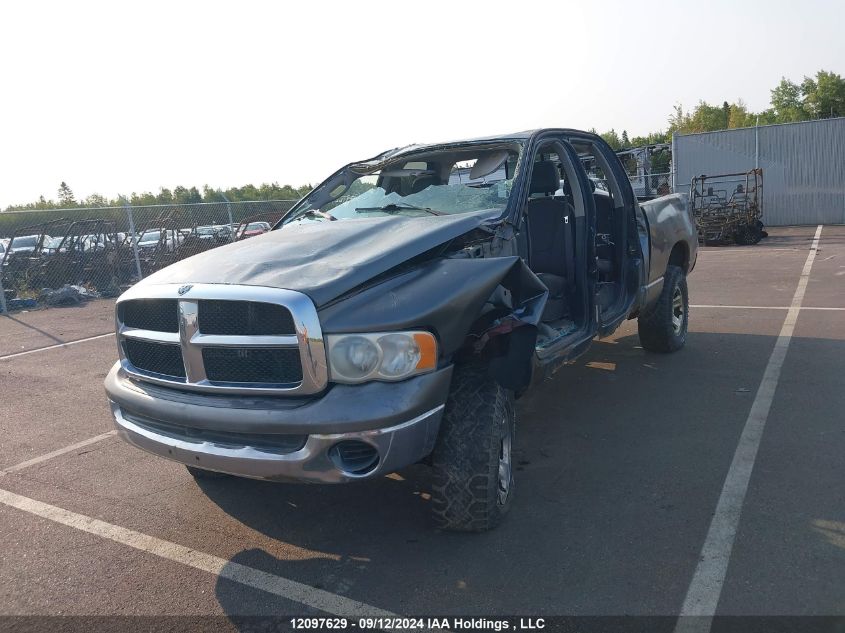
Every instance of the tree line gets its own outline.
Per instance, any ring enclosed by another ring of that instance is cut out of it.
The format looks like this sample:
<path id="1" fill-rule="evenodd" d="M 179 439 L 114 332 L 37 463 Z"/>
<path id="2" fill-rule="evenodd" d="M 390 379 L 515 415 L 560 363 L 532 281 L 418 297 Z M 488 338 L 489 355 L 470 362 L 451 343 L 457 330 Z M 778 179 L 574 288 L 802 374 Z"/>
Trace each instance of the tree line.
<path id="1" fill-rule="evenodd" d="M 618 150 L 670 142 L 673 133 L 682 134 L 698 133 L 753 126 L 796 122 L 838 117 L 845 117 L 845 79 L 835 73 L 820 69 L 814 77 L 805 76 L 800 84 L 783 77 L 778 85 L 770 91 L 770 107 L 758 113 L 750 111 L 741 99 L 734 102 L 725 101 L 720 105 L 713 105 L 701 100 L 690 112 L 681 105 L 675 105 L 669 118 L 667 129 L 640 136 L 629 137 L 624 129 L 620 135 L 613 129 L 601 135 L 613 149 Z"/>
<path id="2" fill-rule="evenodd" d="M 133 193 L 125 199 L 131 206 L 182 204 L 217 202 L 232 202 L 278 200 L 297 200 L 310 191 L 311 185 L 296 187 L 289 185 L 280 185 L 275 182 L 262 184 L 257 187 L 251 184 L 240 187 L 233 187 L 226 189 L 214 189 L 205 184 L 200 191 L 196 186 L 188 188 L 179 185 L 173 189 L 162 187 L 157 194 L 149 192 Z M 78 200 L 69 185 L 62 181 L 57 191 L 57 200 L 47 199 L 42 195 L 36 202 L 19 205 L 9 205 L 5 212 L 79 208 L 123 207 L 124 198 L 107 198 L 101 194 L 95 193 Z"/>
<path id="3" fill-rule="evenodd" d="M 701 101 L 689 112 L 680 104 L 674 106 L 667 128 L 644 135 L 630 137 L 625 129 L 619 135 L 614 129 L 600 134 L 614 150 L 669 143 L 673 133 L 687 134 L 780 123 L 787 123 L 845 116 L 845 79 L 833 72 L 821 70 L 812 77 L 805 76 L 800 84 L 783 77 L 778 85 L 770 91 L 770 107 L 758 113 L 750 111 L 742 100 L 714 105 Z M 224 190 L 203 186 L 202 192 L 195 187 L 176 186 L 173 190 L 162 187 L 157 194 L 149 192 L 132 193 L 128 200 L 131 205 L 180 204 L 204 202 L 279 200 L 298 199 L 311 190 L 310 184 L 297 187 L 275 183 L 265 183 L 257 187 L 251 184 Z M 7 207 L 4 211 L 18 211 L 66 208 L 91 208 L 123 205 L 123 199 L 108 199 L 96 193 L 78 201 L 69 186 L 63 181 L 58 188 L 58 200 L 46 199 L 42 196 L 35 202 Z M 668 171 L 669 153 L 663 152 L 653 157 L 652 172 Z"/>

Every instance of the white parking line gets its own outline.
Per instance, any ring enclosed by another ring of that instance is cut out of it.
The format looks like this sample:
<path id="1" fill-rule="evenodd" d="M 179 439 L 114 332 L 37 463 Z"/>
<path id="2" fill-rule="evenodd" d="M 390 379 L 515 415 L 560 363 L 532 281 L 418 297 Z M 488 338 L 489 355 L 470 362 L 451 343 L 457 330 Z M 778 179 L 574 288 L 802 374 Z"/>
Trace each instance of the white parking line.
<path id="1" fill-rule="evenodd" d="M 21 352 L 0 356 L 0 360 L 4 360 L 53 349 L 66 347 L 77 344 L 106 337 L 114 336 L 114 333 L 106 333 L 64 343 L 57 344 Z"/>
<path id="2" fill-rule="evenodd" d="M 108 432 L 89 438 L 68 446 L 53 451 L 0 470 L 0 477 L 9 473 L 17 472 L 29 467 L 49 460 L 53 458 L 76 450 L 115 436 L 117 432 L 116 429 Z"/>
<path id="3" fill-rule="evenodd" d="M 72 528 L 98 536 L 177 563 L 219 576 L 228 580 L 284 598 L 333 615 L 352 617 L 360 616 L 395 617 L 392 613 L 361 602 L 222 558 L 74 512 L 0 489 L 0 503 Z"/>
<path id="4" fill-rule="evenodd" d="M 787 310 L 796 309 L 800 311 L 812 310 L 819 311 L 845 311 L 845 307 L 808 307 L 801 306 L 797 307 L 791 306 L 759 306 L 737 305 L 702 304 L 691 304 L 690 308 L 715 309 L 747 309 L 770 310 Z"/>
<path id="5" fill-rule="evenodd" d="M 823 227 L 819 225 L 817 229 L 791 304 L 768 362 L 741 435 L 701 552 L 700 558 L 684 601 L 675 632 L 709 631 L 716 611 L 724 582 L 751 474 L 784 361 L 798 317 Z"/>
<path id="6" fill-rule="evenodd" d="M 719 254 L 726 253 L 747 253 L 751 252 L 758 253 L 761 251 L 765 252 L 772 251 L 793 251 L 797 252 L 804 249 L 796 247 L 771 247 L 759 246 L 753 249 L 743 248 L 709 247 L 704 247 L 699 250 L 699 253 L 714 253 Z"/>

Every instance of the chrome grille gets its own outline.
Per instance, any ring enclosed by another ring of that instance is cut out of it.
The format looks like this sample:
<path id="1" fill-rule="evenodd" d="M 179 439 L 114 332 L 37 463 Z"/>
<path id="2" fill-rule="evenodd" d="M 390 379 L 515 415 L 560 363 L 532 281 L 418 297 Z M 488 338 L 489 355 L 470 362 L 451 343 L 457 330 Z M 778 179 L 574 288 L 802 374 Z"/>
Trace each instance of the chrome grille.
<path id="1" fill-rule="evenodd" d="M 305 294 L 287 290 L 248 286 L 197 284 L 190 286 L 167 284 L 146 286 L 129 289 L 118 301 L 116 313 L 121 364 L 126 372 L 140 379 L 165 385 L 176 383 L 183 389 L 223 393 L 260 393 L 294 395 L 307 395 L 322 391 L 327 383 L 326 355 L 319 320 L 313 304 Z M 176 330 L 165 316 L 171 306 L 176 312 Z"/>

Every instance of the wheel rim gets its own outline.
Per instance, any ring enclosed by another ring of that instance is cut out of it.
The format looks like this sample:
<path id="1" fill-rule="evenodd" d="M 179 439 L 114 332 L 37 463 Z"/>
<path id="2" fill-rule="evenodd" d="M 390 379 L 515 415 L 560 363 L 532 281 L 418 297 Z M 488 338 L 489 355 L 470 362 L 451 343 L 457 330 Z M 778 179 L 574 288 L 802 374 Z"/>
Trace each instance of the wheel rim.
<path id="1" fill-rule="evenodd" d="M 506 502 L 510 492 L 512 480 L 512 436 L 507 419 L 503 422 L 508 430 L 501 441 L 498 470 L 498 503 L 503 506 Z"/>
<path id="2" fill-rule="evenodd" d="M 685 311 L 683 295 L 680 287 L 676 287 L 673 294 L 672 311 L 672 322 L 674 334 L 679 335 L 682 333 L 685 315 Z"/>

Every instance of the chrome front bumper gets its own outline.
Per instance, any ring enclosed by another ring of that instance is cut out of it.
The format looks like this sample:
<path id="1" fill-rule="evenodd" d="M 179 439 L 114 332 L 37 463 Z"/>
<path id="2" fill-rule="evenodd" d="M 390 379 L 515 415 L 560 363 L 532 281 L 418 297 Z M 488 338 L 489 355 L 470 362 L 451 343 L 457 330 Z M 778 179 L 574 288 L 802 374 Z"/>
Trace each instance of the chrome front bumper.
<path id="1" fill-rule="evenodd" d="M 165 401 L 158 390 L 158 400 L 134 391 L 146 388 L 129 380 L 117 366 L 105 381 L 111 409 L 119 435 L 127 442 L 150 453 L 194 467 L 256 479 L 309 482 L 339 483 L 380 476 L 416 462 L 430 454 L 436 441 L 452 368 L 400 383 L 373 383 L 369 410 L 370 415 L 383 412 L 385 404 L 392 410 L 389 418 L 375 416 L 372 425 L 382 428 L 361 428 L 360 419 L 366 411 L 357 410 L 361 400 L 349 398 L 348 390 L 366 390 L 366 386 L 339 386 L 318 401 L 287 411 L 254 410 L 204 405 L 198 402 L 203 396 L 192 395 L 193 403 Z M 366 473 L 358 474 L 342 468 L 330 457 L 329 450 L 342 441 L 356 441 L 374 447 L 378 454 L 378 464 Z M 302 434 L 304 441 L 300 448 L 285 452 L 268 448 L 266 442 L 250 445 L 249 434 L 260 433 L 264 439 L 268 430 L 278 434 Z M 159 420 L 199 430 L 238 432 L 243 441 L 219 441 L 163 431 Z M 259 430 L 255 424 L 242 425 L 249 415 L 261 415 L 266 421 Z M 222 415 L 230 418 L 231 423 L 223 425 Z M 341 432 L 326 432 L 345 427 L 349 429 Z M 397 399 L 386 403 L 388 393 Z M 306 425 L 300 420 L 304 417 L 310 418 Z M 347 426 L 355 417 L 360 421 Z M 389 426 L 380 426 L 387 419 Z"/>

